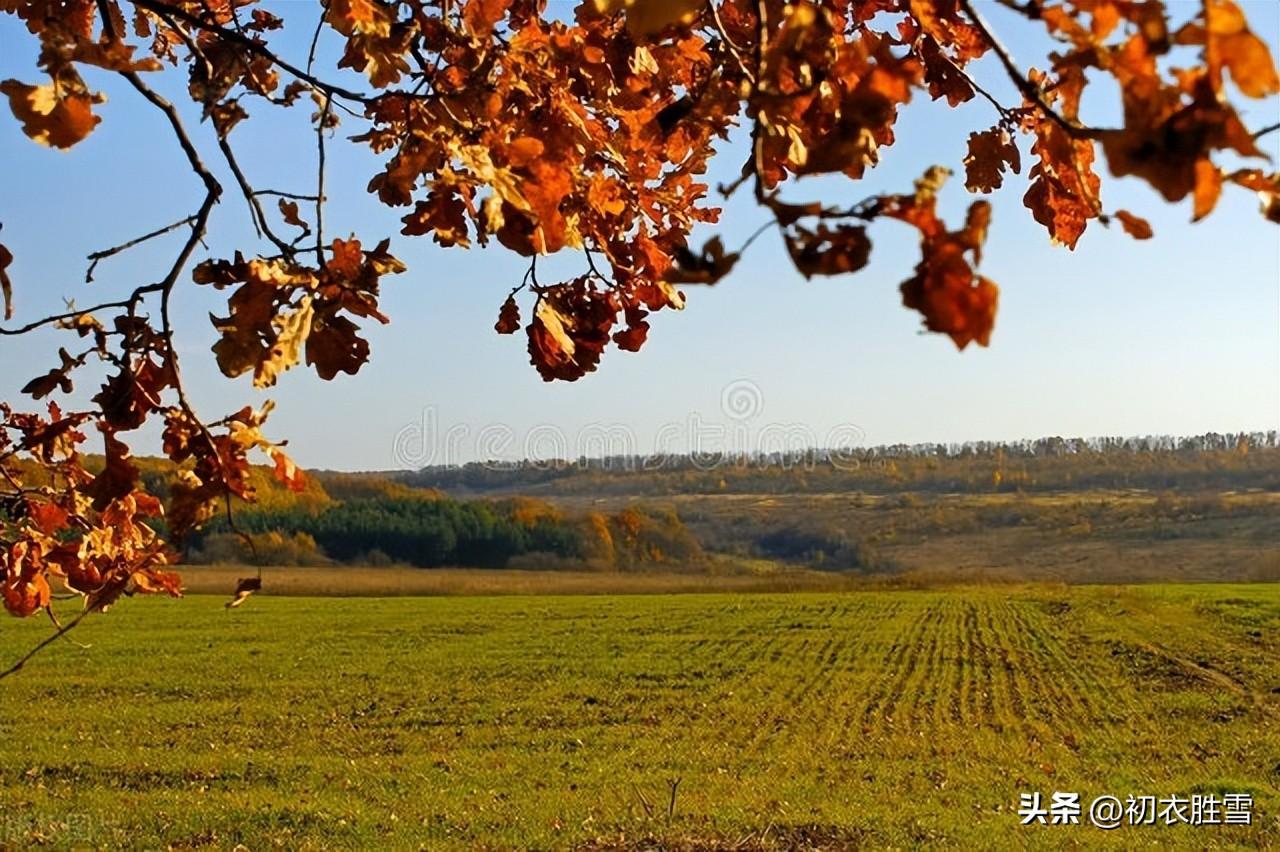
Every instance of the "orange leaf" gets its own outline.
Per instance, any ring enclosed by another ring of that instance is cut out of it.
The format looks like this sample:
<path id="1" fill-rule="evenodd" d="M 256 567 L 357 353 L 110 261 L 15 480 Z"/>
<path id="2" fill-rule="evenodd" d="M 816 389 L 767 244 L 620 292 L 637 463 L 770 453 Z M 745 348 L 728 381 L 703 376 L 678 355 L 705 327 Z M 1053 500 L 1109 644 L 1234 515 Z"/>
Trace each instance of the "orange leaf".
<path id="1" fill-rule="evenodd" d="M 300 492 L 306 487 L 306 477 L 302 470 L 298 468 L 289 456 L 277 447 L 272 447 L 269 452 L 274 464 L 274 474 L 277 480 L 291 491 Z"/>
<path id="2" fill-rule="evenodd" d="M 68 149 L 86 137 L 101 120 L 92 113 L 92 106 L 106 101 L 103 95 L 77 91 L 61 94 L 54 85 L 32 86 L 10 79 L 0 82 L 0 91 L 8 96 L 12 112 L 23 124 L 23 132 L 38 143 L 62 149 Z"/>
<path id="3" fill-rule="evenodd" d="M 1147 240 L 1153 236 L 1153 229 L 1146 220 L 1125 210 L 1118 210 L 1114 215 L 1120 221 L 1125 232 L 1137 240 Z"/>
<path id="4" fill-rule="evenodd" d="M 1195 184 L 1193 194 L 1193 221 L 1198 221 L 1210 214 L 1216 205 L 1222 189 L 1222 173 L 1208 158 L 1201 158 L 1196 161 L 1194 170 L 1195 174 Z"/>

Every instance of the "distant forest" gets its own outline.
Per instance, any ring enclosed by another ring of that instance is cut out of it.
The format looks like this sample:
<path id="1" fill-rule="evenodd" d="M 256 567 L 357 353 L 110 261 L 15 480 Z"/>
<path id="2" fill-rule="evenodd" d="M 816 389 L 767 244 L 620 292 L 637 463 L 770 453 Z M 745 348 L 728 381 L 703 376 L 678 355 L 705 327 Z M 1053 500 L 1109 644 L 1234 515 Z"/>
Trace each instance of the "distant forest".
<path id="1" fill-rule="evenodd" d="M 1036 492 L 1087 489 L 1205 490 L 1280 489 L 1280 431 L 1210 434 L 1181 438 L 1165 436 L 1084 438 L 1047 438 L 1010 442 L 896 445 L 840 450 L 807 450 L 785 453 L 714 455 L 618 456 L 573 461 L 495 462 L 433 467 L 396 475 L 404 484 L 465 493 L 533 493 L 551 495 L 671 495 L 695 493 L 935 493 Z"/>
<path id="2" fill-rule="evenodd" d="M 234 503 L 233 521 L 221 516 L 182 543 L 185 562 L 290 565 L 356 564 L 613 571 L 770 571 L 781 565 L 859 572 L 895 571 L 920 545 L 949 536 L 980 535 L 1007 555 L 1034 544 L 1049 555 L 1082 542 L 1202 541 L 1223 561 L 1252 559 L 1252 551 L 1230 556 L 1225 545 L 1259 547 L 1280 532 L 1280 442 L 1276 433 L 1206 434 L 1195 438 L 1075 439 L 879 447 L 836 454 L 824 451 L 725 459 L 685 456 L 449 467 L 370 473 L 310 472 L 302 492 L 285 491 L 263 467 L 251 472 L 258 500 Z M 137 459 L 149 489 L 162 495 L 175 470 L 165 459 Z"/>

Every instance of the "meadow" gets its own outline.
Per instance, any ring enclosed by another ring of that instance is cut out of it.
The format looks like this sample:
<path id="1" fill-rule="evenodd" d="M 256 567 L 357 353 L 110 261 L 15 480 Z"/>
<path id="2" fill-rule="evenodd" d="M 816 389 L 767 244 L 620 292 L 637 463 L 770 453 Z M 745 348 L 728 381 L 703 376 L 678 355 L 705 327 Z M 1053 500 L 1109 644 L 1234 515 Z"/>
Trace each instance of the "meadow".
<path id="1" fill-rule="evenodd" d="M 70 634 L 87 649 L 61 640 L 0 686 L 0 846 L 247 848 L 852 848 L 948 843 L 966 846 L 1253 847 L 1280 844 L 1280 593 L 1268 585 L 1059 586 L 1045 584 L 915 591 L 358 598 L 255 596 L 237 611 L 224 609 L 224 596 L 128 600 Z M 1019 793 L 1060 791 L 1096 795 L 1246 793 L 1253 797 L 1252 826 L 1146 826 L 1104 831 L 1088 825 L 1018 825 Z M 11 659 L 48 633 L 47 622 L 8 620 L 0 634 L 0 657 Z"/>

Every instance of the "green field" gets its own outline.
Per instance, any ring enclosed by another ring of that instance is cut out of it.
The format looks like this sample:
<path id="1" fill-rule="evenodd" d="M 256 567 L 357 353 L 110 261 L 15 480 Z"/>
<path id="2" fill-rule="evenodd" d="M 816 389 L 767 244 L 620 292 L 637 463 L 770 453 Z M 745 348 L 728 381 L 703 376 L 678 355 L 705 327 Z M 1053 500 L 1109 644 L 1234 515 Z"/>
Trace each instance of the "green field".
<path id="1" fill-rule="evenodd" d="M 970 846 L 1266 846 L 1280 843 L 1280 595 L 1275 586 L 1024 587 L 833 593 L 356 599 L 257 597 L 232 612 L 216 597 L 128 601 L 71 634 L 90 649 L 59 641 L 0 688 L 0 846 L 270 847 L 507 848 L 840 848 L 945 842 Z M 1018 826 L 1018 794 L 1057 790 L 1124 796 L 1241 792 L 1254 796 L 1253 826 L 1152 826 L 1105 832 L 1089 826 Z M 47 622 L 10 620 L 0 634 L 0 653 L 12 659 L 48 632 Z"/>

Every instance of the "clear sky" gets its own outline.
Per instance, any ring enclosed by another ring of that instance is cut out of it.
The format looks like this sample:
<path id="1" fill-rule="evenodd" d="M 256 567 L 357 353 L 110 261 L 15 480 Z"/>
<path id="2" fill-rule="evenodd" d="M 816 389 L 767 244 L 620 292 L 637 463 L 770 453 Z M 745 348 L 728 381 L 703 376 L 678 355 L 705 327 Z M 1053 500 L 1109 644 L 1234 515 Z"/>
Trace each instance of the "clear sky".
<path id="1" fill-rule="evenodd" d="M 209 312 L 221 310 L 216 292 L 187 282 L 179 288 L 176 317 L 188 387 L 199 412 L 212 418 L 270 397 L 278 404 L 269 427 L 307 467 L 375 469 L 496 457 L 555 456 L 624 451 L 775 448 L 782 444 L 885 443 L 1273 429 L 1280 425 L 1280 228 L 1261 219 L 1253 194 L 1228 187 L 1215 214 L 1191 226 L 1189 204 L 1167 205 L 1142 182 L 1110 180 L 1102 164 L 1104 207 L 1129 209 L 1150 220 L 1157 237 L 1141 244 L 1093 222 L 1074 253 L 1054 246 L 1021 203 L 1032 158 L 1022 138 L 1023 171 L 993 197 L 994 222 L 981 271 L 1001 285 L 1000 312 L 990 348 L 958 352 L 946 337 L 920 333 L 919 316 L 901 307 L 898 287 L 920 257 L 914 231 L 893 221 L 872 225 L 873 262 L 856 275 L 806 281 L 792 268 L 776 235 L 761 237 L 732 276 L 714 288 L 687 288 L 688 309 L 654 315 L 648 342 L 639 354 L 608 349 L 598 371 L 575 383 L 544 384 L 528 363 L 524 335 L 498 336 L 492 330 L 499 304 L 524 271 L 523 261 L 502 249 L 440 249 L 426 237 L 401 237 L 399 215 L 364 192 L 378 162 L 366 149 L 345 140 L 361 126 L 349 118 L 331 145 L 326 232 L 375 240 L 387 234 L 409 272 L 386 279 L 383 305 L 392 325 L 367 327 L 373 357 L 359 375 L 324 383 L 300 366 L 267 391 L 221 377 L 212 358 Z M 65 296 L 90 305 L 160 277 L 181 237 L 158 240 L 100 264 L 94 284 L 84 285 L 85 255 L 177 220 L 195 210 L 200 190 L 158 113 L 114 80 L 99 74 L 89 81 L 109 94 L 99 129 L 70 152 L 51 151 L 28 141 L 7 109 L 0 109 L 0 240 L 13 250 L 18 323 L 56 311 Z M 899 119 L 897 142 L 862 183 L 806 180 L 797 187 L 837 202 L 910 189 L 912 179 L 934 162 L 960 169 L 968 133 L 994 124 L 992 109 L 979 98 L 953 111 L 918 97 Z M 260 188 L 312 192 L 316 156 L 307 103 L 287 113 L 257 104 L 231 137 L 252 180 Z M 0 340 L 0 399 L 15 400 L 25 381 L 55 365 L 62 332 Z M 243 200 L 229 190 L 213 219 L 208 251 L 217 256 L 256 249 Z M 32 41 L 13 18 L 0 15 L 0 77 L 38 82 Z M 1043 57 L 1044 42 L 993 5 L 987 12 L 1024 68 Z M 719 231 L 733 247 L 766 219 L 744 194 L 727 204 Z M 306 3 L 267 3 L 290 21 L 294 35 L 277 43 L 288 56 L 304 56 L 315 13 Z M 1255 30 L 1274 48 L 1280 38 L 1280 2 L 1243 0 Z M 956 224 L 972 199 L 957 176 L 942 192 L 942 211 Z M 1280 120 L 1280 100 L 1248 102 L 1245 124 L 1255 128 Z M 1118 109 L 1118 91 L 1101 85 L 1085 106 L 1102 123 Z M 993 61 L 983 61 L 977 76 L 1009 103 L 1017 100 Z M 713 184 L 735 173 L 743 153 L 740 140 L 725 151 L 710 177 Z M 539 269 L 577 275 L 581 257 L 553 258 Z M 212 128 L 191 116 L 196 143 L 214 154 Z M 184 102 L 182 76 L 171 74 L 156 87 Z M 152 431 L 134 445 L 139 453 L 159 450 Z M 1173 0 L 1174 16 L 1191 18 L 1196 4 Z M 1280 132 L 1262 146 L 1280 161 Z M 81 399 L 97 388 L 86 375 L 75 393 Z"/>

